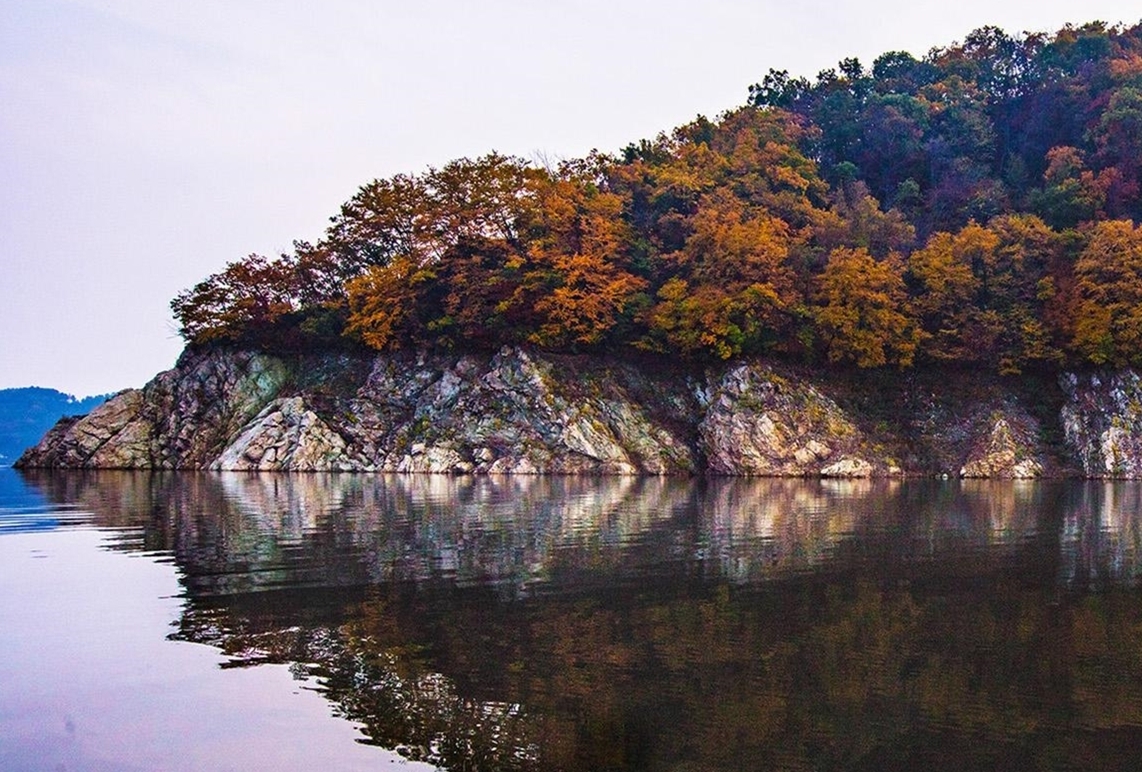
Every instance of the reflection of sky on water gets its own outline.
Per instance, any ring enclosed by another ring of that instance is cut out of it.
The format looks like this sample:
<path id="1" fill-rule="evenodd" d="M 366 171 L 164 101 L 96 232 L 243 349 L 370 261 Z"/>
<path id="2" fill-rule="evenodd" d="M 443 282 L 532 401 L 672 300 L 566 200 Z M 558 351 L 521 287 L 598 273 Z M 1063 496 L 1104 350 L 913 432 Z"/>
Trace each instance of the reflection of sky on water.
<path id="1" fill-rule="evenodd" d="M 219 669 L 220 656 L 214 649 L 167 640 L 173 623 L 185 612 L 174 571 L 158 560 L 131 559 L 108 548 L 111 534 L 86 528 L 69 528 L 50 533 L 0 533 L 0 750 L 0 770 L 206 770 L 239 769 L 259 772 L 324 769 L 370 771 L 402 760 L 358 744 L 358 729 L 331 716 L 327 703 L 278 668 L 252 669 L 237 673 Z"/>

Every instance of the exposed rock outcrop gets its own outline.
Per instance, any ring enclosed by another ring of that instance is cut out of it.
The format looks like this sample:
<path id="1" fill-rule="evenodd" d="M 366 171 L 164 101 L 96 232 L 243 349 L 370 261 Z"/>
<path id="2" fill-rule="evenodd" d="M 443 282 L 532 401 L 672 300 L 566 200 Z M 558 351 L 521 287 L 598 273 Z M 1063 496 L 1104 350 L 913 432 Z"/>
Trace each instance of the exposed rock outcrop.
<path id="1" fill-rule="evenodd" d="M 186 351 L 176 366 L 141 389 L 121 392 L 85 417 L 64 419 L 17 462 L 24 467 L 423 472 L 465 474 L 696 474 L 860 478 L 923 474 L 950 474 L 970 478 L 1025 478 L 1074 472 L 1097 477 L 1142 477 L 1142 384 L 1134 373 L 1066 375 L 1058 387 L 1019 390 L 1016 382 L 965 373 L 923 379 L 882 374 L 864 381 L 835 373 L 809 373 L 760 361 L 739 361 L 698 373 L 663 361 L 548 355 L 510 346 L 492 354 L 319 354 L 290 357 L 223 349 Z"/>
<path id="2" fill-rule="evenodd" d="M 143 389 L 123 392 L 83 419 L 61 423 L 19 461 L 26 467 L 199 468 L 238 470 L 337 470 L 459 473 L 541 473 L 680 474 L 700 472 L 688 417 L 694 414 L 694 401 L 683 378 L 653 377 L 621 362 L 595 366 L 587 360 L 565 361 L 562 366 L 509 347 L 494 355 L 348 357 L 314 356 L 293 360 L 235 351 L 186 352 L 175 369 L 161 374 Z"/>
<path id="3" fill-rule="evenodd" d="M 706 410 L 699 425 L 700 447 L 706 459 L 707 470 L 713 474 L 743 476 L 793 476 L 811 474 L 842 477 L 871 476 L 875 471 L 886 472 L 890 462 L 880 461 L 875 465 L 859 456 L 866 444 L 862 434 L 837 404 L 808 383 L 791 381 L 761 364 L 740 363 L 709 379 L 708 389 L 699 396 Z"/>
<path id="4" fill-rule="evenodd" d="M 1061 412 L 1061 421 L 1068 444 L 1074 451 L 1086 476 L 1094 478 L 1142 478 L 1142 379 L 1132 370 L 1110 373 L 1065 374 L 1059 379 L 1068 399 Z"/>
<path id="5" fill-rule="evenodd" d="M 377 469 L 407 472 L 432 472 L 662 474 L 691 473 L 699 469 L 690 438 L 685 436 L 686 416 L 694 412 L 684 384 L 667 377 L 652 379 L 635 368 L 616 363 L 579 369 L 580 361 L 543 359 L 517 348 L 505 348 L 493 356 L 421 357 L 414 362 L 379 356 L 368 378 L 348 408 L 359 420 L 344 428 Z"/>
<path id="6" fill-rule="evenodd" d="M 1039 428 L 1035 420 L 1017 407 L 1010 407 L 1005 411 L 997 410 L 992 412 L 987 423 L 990 427 L 983 440 L 974 447 L 959 474 L 964 478 L 1031 479 L 1043 476 L 1044 462 L 1038 455 L 1042 452 L 1038 444 Z"/>
<path id="7" fill-rule="evenodd" d="M 357 459 L 347 458 L 347 444 L 341 436 L 330 428 L 306 403 L 302 396 L 294 396 L 272 400 L 242 431 L 239 435 L 210 465 L 212 469 L 233 470 L 289 469 L 295 471 L 350 470 L 362 466 L 354 463 Z"/>
<path id="8" fill-rule="evenodd" d="M 56 425 L 36 447 L 27 451 L 18 463 L 28 466 L 105 468 L 207 468 L 243 429 L 283 387 L 290 370 L 279 358 L 239 351 L 220 350 L 207 353 L 186 353 L 175 368 L 160 374 L 142 389 L 121 392 L 80 420 Z"/>

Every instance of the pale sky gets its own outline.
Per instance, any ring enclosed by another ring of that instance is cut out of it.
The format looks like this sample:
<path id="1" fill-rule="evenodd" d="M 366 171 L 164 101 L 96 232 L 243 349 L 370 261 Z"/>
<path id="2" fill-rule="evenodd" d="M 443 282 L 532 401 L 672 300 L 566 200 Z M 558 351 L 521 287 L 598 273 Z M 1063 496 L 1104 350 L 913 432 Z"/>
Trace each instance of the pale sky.
<path id="1" fill-rule="evenodd" d="M 524 156 L 576 157 L 596 148 L 608 152 L 691 120 L 738 106 L 770 67 L 809 77 L 851 55 L 868 65 L 882 52 L 901 49 L 919 56 L 989 23 L 1014 34 L 1094 21 L 1137 23 L 1142 9 L 1122 0 L 960 0 L 956 2 L 820 0 L 577 0 L 573 1 L 329 0 L 311 3 L 258 0 L 0 0 L 0 388 L 38 385 L 82 396 L 141 385 L 174 362 L 182 347 L 167 305 L 174 294 L 251 252 L 276 256 L 296 239 L 317 240 L 338 206 L 369 180 L 492 151 Z"/>

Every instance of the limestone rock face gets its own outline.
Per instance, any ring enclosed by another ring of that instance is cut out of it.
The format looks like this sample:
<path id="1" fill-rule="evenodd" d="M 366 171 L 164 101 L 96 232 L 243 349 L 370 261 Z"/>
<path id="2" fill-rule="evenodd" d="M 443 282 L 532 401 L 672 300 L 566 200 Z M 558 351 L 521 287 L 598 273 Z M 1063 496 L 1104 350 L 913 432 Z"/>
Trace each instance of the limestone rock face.
<path id="1" fill-rule="evenodd" d="M 205 468 L 240 430 L 279 391 L 288 371 L 281 361 L 273 357 L 237 351 L 187 352 L 181 357 L 175 368 L 160 374 L 142 389 L 123 391 L 80 420 L 58 425 L 35 447 L 26 452 L 17 463 L 29 467 L 111 468 Z"/>
<path id="2" fill-rule="evenodd" d="M 568 372 L 554 363 L 517 348 L 506 348 L 491 357 L 463 356 L 453 359 L 421 357 L 412 363 L 379 356 L 351 408 L 360 421 L 346 430 L 378 470 L 410 472 L 673 474 L 698 472 L 697 460 L 688 439 L 668 423 L 670 415 L 651 415 L 651 407 L 666 414 L 679 409 L 678 423 L 683 422 L 685 391 L 680 388 L 662 390 L 648 401 L 633 395 L 653 390 L 637 370 L 617 365 L 600 371 Z"/>
<path id="3" fill-rule="evenodd" d="M 151 426 L 138 418 L 145 398 L 140 390 L 126 390 L 114 396 L 83 417 L 72 417 L 62 420 L 48 432 L 38 445 L 24 454 L 18 463 L 40 458 L 45 462 L 33 465 L 68 468 L 90 466 L 105 468 L 146 468 L 150 466 Z"/>
<path id="4" fill-rule="evenodd" d="M 359 469 L 365 466 L 359 459 L 348 458 L 346 441 L 335 432 L 307 405 L 301 396 L 273 400 L 257 415 L 210 465 L 211 469 L 228 470 L 273 470 L 318 471 Z"/>
<path id="5" fill-rule="evenodd" d="M 337 470 L 454 473 L 529 473 L 680 474 L 700 471 L 688 423 L 695 409 L 685 382 L 651 376 L 617 362 L 603 367 L 537 357 L 521 349 L 507 348 L 493 355 L 317 356 L 288 359 L 237 351 L 187 352 L 173 370 L 161 374 L 143 389 L 122 393 L 85 418 L 60 424 L 20 460 L 24 467 L 206 468 L 224 470 Z"/>
<path id="6" fill-rule="evenodd" d="M 1142 379 L 1132 369 L 1113 373 L 1064 374 L 1059 380 L 1067 399 L 1061 411 L 1061 420 L 1067 443 L 1077 458 L 1085 475 L 1094 478 L 1142 478 Z"/>
<path id="7" fill-rule="evenodd" d="M 290 367 L 279 358 L 241 350 L 185 354 L 174 369 L 162 373 L 144 388 L 144 407 L 141 417 L 153 424 L 152 463 L 157 468 L 204 468 L 209 466 L 251 419 L 276 397 L 291 374 Z"/>
<path id="8" fill-rule="evenodd" d="M 870 476 L 876 471 L 873 464 L 855 455 L 865 443 L 862 434 L 839 406 L 808 383 L 791 381 L 760 364 L 741 363 L 728 369 L 719 377 L 712 377 L 701 399 L 707 406 L 699 427 L 700 446 L 707 460 L 707 471 L 719 475 L 750 476 L 796 476 L 821 474 L 828 468 L 833 476 Z"/>
<path id="9" fill-rule="evenodd" d="M 1037 424 L 1027 415 L 1006 415 L 1001 411 L 992 412 L 987 439 L 978 443 L 961 469 L 960 476 L 966 478 L 1030 479 L 1042 476 L 1045 467 L 1038 456 L 1042 453 L 1037 446 Z"/>
<path id="10" fill-rule="evenodd" d="M 25 467 L 417 472 L 457 474 L 548 474 L 784 476 L 862 478 L 923 474 L 958 475 L 967 478 L 1026 478 L 1071 472 L 1093 477 L 1142 477 L 1142 381 L 1133 371 L 1063 376 L 1058 386 L 1042 379 L 1021 390 L 1014 381 L 968 373 L 931 373 L 923 379 L 884 372 L 863 380 L 856 374 L 805 373 L 752 359 L 700 372 L 663 361 L 545 354 L 508 346 L 495 353 L 313 354 L 282 356 L 230 349 L 187 350 L 175 366 L 142 388 L 119 393 L 85 417 L 63 419 L 16 463 Z"/>
<path id="11" fill-rule="evenodd" d="M 874 470 L 873 465 L 865 459 L 857 457 L 846 457 L 822 468 L 820 472 L 821 477 L 834 478 L 863 478 L 872 477 Z"/>

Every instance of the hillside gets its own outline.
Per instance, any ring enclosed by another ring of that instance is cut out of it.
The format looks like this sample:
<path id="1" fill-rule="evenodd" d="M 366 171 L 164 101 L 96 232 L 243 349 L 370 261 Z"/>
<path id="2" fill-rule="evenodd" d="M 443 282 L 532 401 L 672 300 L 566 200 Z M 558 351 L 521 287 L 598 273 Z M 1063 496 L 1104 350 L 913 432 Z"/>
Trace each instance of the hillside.
<path id="1" fill-rule="evenodd" d="M 623 148 L 546 166 L 494 153 L 366 183 L 334 216 L 323 238 L 275 258 L 251 254 L 179 294 L 170 304 L 188 345 L 179 365 L 141 390 L 124 392 L 85 420 L 61 422 L 23 462 L 26 466 L 474 472 L 875 476 L 930 474 L 971 477 L 1142 477 L 1142 227 L 1142 29 L 1090 24 L 1015 37 L 990 26 L 921 57 L 889 51 L 868 65 L 849 58 L 811 80 L 773 69 L 749 90 L 748 103 Z"/>

